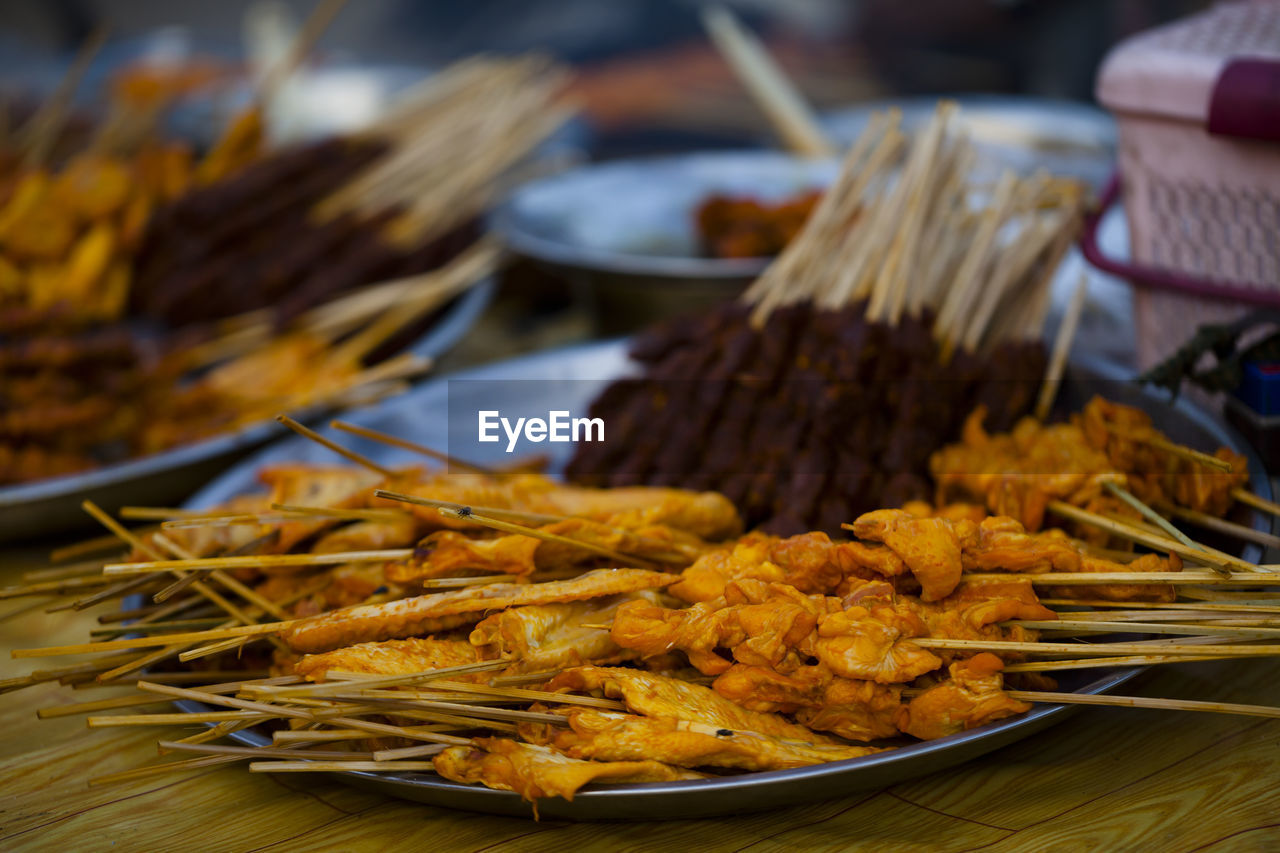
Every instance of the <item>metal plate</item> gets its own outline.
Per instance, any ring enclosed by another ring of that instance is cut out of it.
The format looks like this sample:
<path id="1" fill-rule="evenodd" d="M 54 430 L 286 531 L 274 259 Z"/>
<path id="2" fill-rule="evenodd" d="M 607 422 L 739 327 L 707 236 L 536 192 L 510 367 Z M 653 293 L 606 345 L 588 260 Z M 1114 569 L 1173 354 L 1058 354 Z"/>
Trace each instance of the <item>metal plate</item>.
<path id="1" fill-rule="evenodd" d="M 1038 705 L 1029 713 L 952 736 L 862 758 L 790 770 L 755 773 L 690 782 L 588 787 L 571 802 L 548 798 L 537 805 L 542 818 L 579 820 L 693 818 L 756 811 L 843 796 L 860 790 L 878 788 L 965 762 L 1047 728 L 1076 710 L 1076 706 Z M 1272 495 L 1266 473 L 1253 451 L 1229 427 L 1185 401 L 1170 405 L 1160 397 L 1122 379 L 1122 369 L 1103 363 L 1076 362 L 1069 370 L 1058 397 L 1060 411 L 1078 410 L 1095 392 L 1151 412 L 1158 426 L 1175 440 L 1200 447 L 1227 446 L 1247 456 L 1255 491 L 1266 499 Z M 456 374 L 453 380 L 541 380 L 528 386 L 543 410 L 565 409 L 579 414 L 610 380 L 634 370 L 627 358 L 625 342 L 615 341 L 544 353 Z M 475 410 L 470 397 L 485 390 L 476 383 L 455 384 L 451 391 L 448 379 L 436 379 L 404 396 L 350 415 L 349 420 L 437 447 L 447 447 L 446 417 L 451 394 L 459 409 Z M 441 806 L 513 816 L 532 816 L 531 807 L 515 794 L 452 782 L 426 773 L 385 774 L 356 772 L 337 774 L 340 779 L 402 798 Z M 255 471 L 264 464 L 287 461 L 333 462 L 333 453 L 305 439 L 290 436 L 241 463 L 196 495 L 187 506 L 202 509 L 259 488 Z M 1061 689 L 1091 694 L 1109 691 L 1133 678 L 1141 668 L 1126 668 L 1099 676 L 1083 670 L 1062 675 Z M 331 431 L 333 437 L 386 465 L 421 461 L 396 449 Z M 519 410 L 528 400 L 485 397 L 483 407 Z M 246 744 L 265 745 L 269 740 L 260 733 L 248 731 L 232 735 Z M 544 445 L 553 452 L 554 465 L 563 465 L 571 445 Z M 1242 555 L 1255 562 L 1261 555 L 1257 546 L 1249 546 Z M 208 710 L 198 703 L 176 702 L 186 711 Z M 520 389 L 518 381 L 492 385 L 489 389 Z M 499 449 L 490 458 L 472 457 L 471 462 L 498 462 Z M 1255 527 L 1269 529 L 1270 519 L 1254 518 Z M 520 391 L 507 390 L 507 397 L 520 397 Z"/>
<path id="2" fill-rule="evenodd" d="M 124 505 L 170 505 L 181 500 L 226 469 L 229 464 L 280 434 L 280 427 L 269 420 L 236 431 L 155 454 L 80 473 L 0 488 L 0 543 L 22 540 L 84 526 L 86 517 L 80 506 L 83 500 L 92 500 L 110 512 Z M 483 280 L 452 303 L 427 333 L 406 349 L 431 358 L 440 358 L 469 330 L 492 299 L 496 286 L 493 280 Z"/>
<path id="3" fill-rule="evenodd" d="M 974 140 L 981 175 L 993 180 L 1004 167 L 1026 174 L 1042 168 L 1053 174 L 1079 178 L 1096 189 L 1104 184 L 1114 167 L 1117 142 L 1115 122 L 1107 112 L 1084 103 L 1042 98 L 976 94 L 947 97 L 957 101 Z M 933 114 L 939 98 L 931 96 L 879 100 L 829 112 L 819 117 L 820 124 L 837 144 L 848 145 L 862 132 L 872 112 L 883 112 L 894 106 L 902 111 L 902 126 L 908 133 L 923 126 Z"/>
<path id="4" fill-rule="evenodd" d="M 727 280 L 742 283 L 755 277 L 769 261 L 765 258 L 719 259 L 700 256 L 693 214 L 706 197 L 719 192 L 776 201 L 830 184 L 839 170 L 836 161 L 811 161 L 771 151 L 727 151 L 672 157 L 624 160 L 584 166 L 519 187 L 492 216 L 493 229 L 515 250 L 531 258 L 566 268 L 654 278 L 673 278 L 702 281 Z"/>

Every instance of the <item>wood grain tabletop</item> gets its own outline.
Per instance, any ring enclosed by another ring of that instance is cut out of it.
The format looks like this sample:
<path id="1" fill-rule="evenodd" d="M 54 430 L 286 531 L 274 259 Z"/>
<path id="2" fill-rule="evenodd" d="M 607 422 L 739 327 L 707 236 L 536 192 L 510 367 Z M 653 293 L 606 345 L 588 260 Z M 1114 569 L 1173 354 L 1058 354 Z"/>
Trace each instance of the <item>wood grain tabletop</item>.
<path id="1" fill-rule="evenodd" d="M 155 741 L 185 730 L 176 727 L 87 729 L 83 716 L 36 720 L 36 709 L 109 695 L 46 684 L 0 696 L 0 850 L 232 851 L 357 850 L 499 851 L 798 850 L 1077 851 L 1280 851 L 1280 720 L 1218 714 L 1102 708 L 1084 709 L 1054 728 L 956 769 L 850 797 L 779 810 L 714 819 L 639 823 L 573 823 L 525 820 L 453 811 L 397 800 L 344 785 L 333 776 L 316 774 L 250 774 L 243 763 L 90 788 L 88 778 L 157 761 Z M 1138 695 L 1280 705 L 1280 661 L 1266 659 L 1157 667 L 1124 689 Z M 82 641 L 96 613 L 44 613 L 48 600 L 0 601 L 0 649 Z M 0 585 L 16 583 L 20 568 L 40 565 L 36 553 L 0 552 Z M 40 668 L 41 661 L 13 660 L 2 656 L 0 680 Z"/>

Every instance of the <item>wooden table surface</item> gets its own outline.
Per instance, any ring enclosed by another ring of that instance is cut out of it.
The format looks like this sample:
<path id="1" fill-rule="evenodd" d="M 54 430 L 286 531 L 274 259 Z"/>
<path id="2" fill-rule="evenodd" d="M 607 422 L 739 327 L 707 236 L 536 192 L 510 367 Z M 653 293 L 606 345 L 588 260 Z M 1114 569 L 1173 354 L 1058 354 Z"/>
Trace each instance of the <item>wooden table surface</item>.
<path id="1" fill-rule="evenodd" d="M 155 741 L 182 728 L 86 729 L 83 716 L 37 721 L 35 709 L 108 695 L 47 684 L 0 696 L 0 850 L 306 850 L 339 849 L 459 851 L 696 850 L 966 850 L 1142 850 L 1175 851 L 1280 850 L 1280 720 L 1214 714 L 1118 709 L 1085 709 L 1055 728 L 956 769 L 873 792 L 788 809 L 708 820 L 578 824 L 508 818 L 444 810 L 364 792 L 321 774 L 249 774 L 243 764 L 200 770 L 107 787 L 88 787 L 87 778 L 156 761 Z M 1280 705 L 1280 660 L 1162 666 L 1126 689 L 1136 694 Z M 0 601 L 0 645 L 3 649 L 82 641 L 93 621 L 92 613 L 45 615 L 45 603 Z M 33 555 L 0 554 L 0 585 L 17 582 L 18 566 Z M 0 661 L 0 680 L 47 665 L 46 660 L 13 660 Z"/>

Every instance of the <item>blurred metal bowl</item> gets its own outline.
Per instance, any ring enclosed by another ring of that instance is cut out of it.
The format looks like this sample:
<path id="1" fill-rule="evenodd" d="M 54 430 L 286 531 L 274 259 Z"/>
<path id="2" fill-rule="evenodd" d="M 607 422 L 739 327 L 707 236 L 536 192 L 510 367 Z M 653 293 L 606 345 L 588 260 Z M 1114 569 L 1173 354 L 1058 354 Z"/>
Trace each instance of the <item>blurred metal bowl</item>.
<path id="1" fill-rule="evenodd" d="M 248 453 L 282 434 L 281 428 L 270 420 L 147 456 L 127 460 L 85 472 L 0 487 L 0 544 L 83 528 L 91 524 L 80 504 L 89 499 L 113 514 L 124 504 L 174 506 Z M 427 331 L 405 349 L 409 352 L 436 359 L 448 351 L 467 333 L 492 300 L 496 287 L 495 281 L 488 277 L 451 302 Z M 326 408 L 293 413 L 299 420 L 310 421 L 333 411 Z"/>
<path id="2" fill-rule="evenodd" d="M 994 180 L 1004 167 L 1026 174 L 1042 167 L 1053 174 L 1078 178 L 1097 190 L 1107 181 L 1114 167 L 1117 138 L 1114 120 L 1105 110 L 1079 102 L 1042 98 L 977 94 L 947 96 L 961 105 L 961 115 L 971 132 L 978 156 L 978 173 Z M 818 120 L 829 136 L 843 148 L 860 136 L 873 112 L 883 112 L 895 107 L 902 111 L 902 128 L 909 133 L 923 126 L 934 113 L 939 99 L 938 95 L 873 101 L 826 113 Z"/>
<path id="3" fill-rule="evenodd" d="M 491 227 L 513 250 L 583 284 L 595 307 L 601 333 L 614 334 L 638 328 L 661 318 L 715 304 L 735 296 L 766 267 L 770 258 L 720 259 L 701 256 L 694 218 L 698 205 L 712 194 L 748 195 L 767 201 L 780 201 L 801 192 L 826 187 L 839 171 L 837 162 L 807 160 L 776 152 L 751 150 L 702 153 L 673 157 L 627 160 L 584 166 L 520 186 L 491 216 Z"/>

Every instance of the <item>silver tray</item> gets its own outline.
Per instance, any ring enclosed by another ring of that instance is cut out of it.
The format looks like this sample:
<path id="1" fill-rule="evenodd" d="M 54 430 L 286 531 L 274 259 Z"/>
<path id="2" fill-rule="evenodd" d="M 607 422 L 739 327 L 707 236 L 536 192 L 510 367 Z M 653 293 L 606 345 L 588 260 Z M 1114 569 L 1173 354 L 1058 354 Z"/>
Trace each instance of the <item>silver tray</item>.
<path id="1" fill-rule="evenodd" d="M 777 202 L 803 191 L 827 187 L 839 171 L 836 160 L 808 160 L 772 151 L 748 150 L 700 153 L 666 157 L 629 159 L 582 166 L 520 186 L 492 215 L 493 228 L 513 249 L 534 259 L 569 268 L 648 277 L 670 277 L 694 280 L 750 280 L 768 264 L 768 258 L 719 259 L 700 256 L 694 220 L 695 210 L 711 194 L 746 195 Z"/>
<path id="2" fill-rule="evenodd" d="M 956 735 L 862 758 L 789 770 L 764 772 L 689 782 L 587 787 L 570 802 L 552 798 L 538 802 L 540 816 L 552 819 L 587 820 L 694 818 L 764 810 L 843 796 L 861 790 L 879 788 L 965 762 L 1029 736 L 1065 719 L 1077 706 L 1037 705 L 1028 713 Z M 473 424 L 477 405 L 509 411 L 566 409 L 579 416 L 608 381 L 633 371 L 624 342 L 614 341 L 549 352 L 483 367 L 428 382 L 406 395 L 352 414 L 348 420 L 440 448 L 447 446 L 449 420 L 456 430 Z M 1060 410 L 1079 409 L 1093 393 L 1105 392 L 1110 398 L 1146 409 L 1174 440 L 1204 447 L 1224 444 L 1247 457 L 1256 493 L 1270 498 L 1269 480 L 1256 454 L 1231 428 L 1185 401 L 1174 404 L 1123 379 L 1125 371 L 1107 363 L 1081 362 L 1071 365 L 1058 397 Z M 336 774 L 341 780 L 405 799 L 465 810 L 530 817 L 531 806 L 514 793 L 455 783 L 430 774 L 349 772 Z M 266 463 L 289 461 L 333 462 L 332 453 L 305 439 L 290 436 L 238 464 L 200 492 L 187 505 L 202 509 L 258 488 L 255 471 Z M 1083 670 L 1060 677 L 1061 689 L 1090 694 L 1107 692 L 1133 679 L 1143 668 L 1124 668 L 1098 676 Z M 402 451 L 340 433 L 330 435 L 389 466 L 421 460 Z M 489 445 L 476 445 L 465 458 L 480 463 L 500 461 L 503 453 Z M 246 744 L 266 745 L 270 739 L 249 729 L 232 736 Z M 553 453 L 553 467 L 564 464 L 570 445 L 540 445 Z M 189 713 L 208 709 L 199 703 L 184 701 L 174 703 Z M 1270 530 L 1270 519 L 1256 514 L 1251 521 L 1257 529 Z M 1254 561 L 1262 556 L 1257 546 L 1248 546 L 1241 555 Z M 473 452 L 481 447 L 489 449 L 488 458 Z"/>
<path id="3" fill-rule="evenodd" d="M 85 526 L 87 517 L 79 505 L 88 498 L 112 513 L 123 505 L 169 505 L 182 500 L 223 471 L 232 462 L 280 434 L 281 427 L 268 420 L 218 436 L 158 453 L 79 473 L 0 488 L 0 543 L 23 540 Z M 477 284 L 451 303 L 429 331 L 409 346 L 408 351 L 436 359 L 453 347 L 478 319 L 493 297 L 496 284 L 489 278 Z"/>

